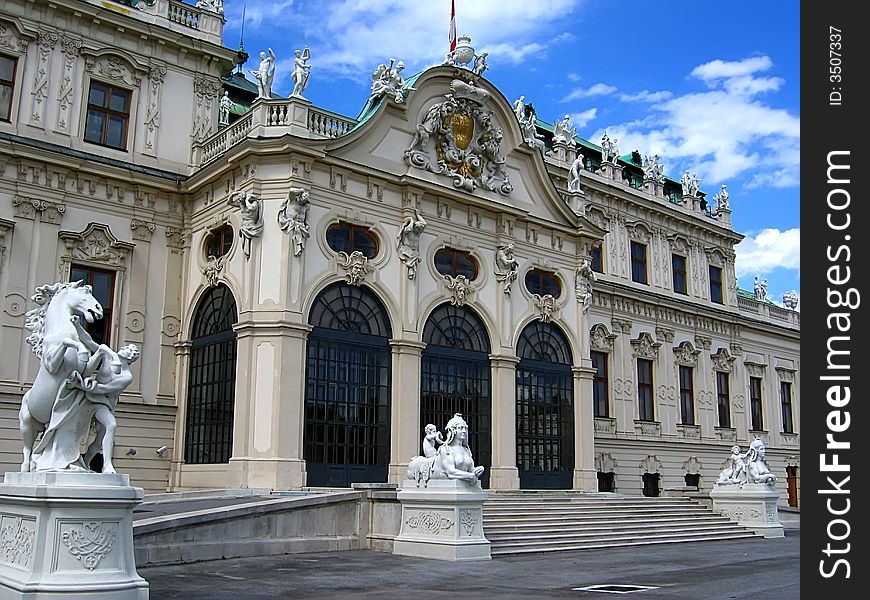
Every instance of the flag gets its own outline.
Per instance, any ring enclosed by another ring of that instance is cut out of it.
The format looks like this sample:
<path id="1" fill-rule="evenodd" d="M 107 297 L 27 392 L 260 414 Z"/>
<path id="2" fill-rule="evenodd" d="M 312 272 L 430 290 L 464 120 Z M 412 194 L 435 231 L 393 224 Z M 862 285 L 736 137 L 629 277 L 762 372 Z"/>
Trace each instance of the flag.
<path id="1" fill-rule="evenodd" d="M 450 52 L 453 52 L 456 48 L 457 38 L 456 34 L 455 11 L 455 0 L 451 0 L 451 16 L 449 30 L 449 34 Z"/>

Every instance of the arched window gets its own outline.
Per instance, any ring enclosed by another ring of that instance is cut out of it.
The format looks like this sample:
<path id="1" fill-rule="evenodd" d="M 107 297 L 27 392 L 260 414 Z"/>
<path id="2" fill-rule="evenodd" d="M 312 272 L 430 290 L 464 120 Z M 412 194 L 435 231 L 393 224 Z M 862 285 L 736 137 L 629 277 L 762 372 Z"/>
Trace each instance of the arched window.
<path id="1" fill-rule="evenodd" d="M 377 255 L 379 245 L 377 236 L 368 228 L 343 221 L 328 226 L 326 234 L 327 243 L 332 250 L 349 254 L 355 251 L 359 251 L 370 260 Z"/>
<path id="2" fill-rule="evenodd" d="M 390 453 L 390 346 L 391 328 L 386 311 L 375 295 L 365 288 L 337 282 L 324 289 L 315 300 L 309 316 L 309 323 L 313 328 L 308 338 L 306 363 L 304 455 L 309 486 L 334 486 L 347 487 L 354 482 L 386 482 Z"/>
<path id="3" fill-rule="evenodd" d="M 236 335 L 232 328 L 237 321 L 236 303 L 230 290 L 222 284 L 209 290 L 200 301 L 193 318 L 188 384 L 184 449 L 184 461 L 189 464 L 204 464 L 227 463 L 232 455 L 233 422 L 236 367 Z"/>
<path id="4" fill-rule="evenodd" d="M 522 330 L 516 351 L 520 359 L 516 372 L 516 426 L 517 460 L 521 487 L 528 489 L 569 489 L 573 487 L 574 447 L 573 377 L 571 350 L 565 335 L 554 325 L 540 321 L 533 321 Z"/>
<path id="5" fill-rule="evenodd" d="M 525 275 L 525 283 L 526 287 L 531 294 L 537 294 L 541 296 L 548 295 L 558 298 L 561 292 L 561 285 L 557 276 L 552 272 L 539 269 L 532 269 Z"/>
<path id="6" fill-rule="evenodd" d="M 427 345 L 422 354 L 421 377 L 421 414 L 420 433 L 426 424 L 434 424 L 442 431 L 448 420 L 456 413 L 461 413 L 469 426 L 469 445 L 477 465 L 491 465 L 492 446 L 491 435 L 491 368 L 489 359 L 490 347 L 489 338 L 480 318 L 469 308 L 443 303 L 432 312 L 424 327 L 423 340 Z M 488 467 L 482 479 L 482 485 L 488 487 Z"/>
<path id="7" fill-rule="evenodd" d="M 472 257 L 470 253 L 447 247 L 439 249 L 436 253 L 434 259 L 436 269 L 441 275 L 456 277 L 460 275 L 465 276 L 468 280 L 473 281 L 478 276 L 478 268 L 477 261 Z"/>

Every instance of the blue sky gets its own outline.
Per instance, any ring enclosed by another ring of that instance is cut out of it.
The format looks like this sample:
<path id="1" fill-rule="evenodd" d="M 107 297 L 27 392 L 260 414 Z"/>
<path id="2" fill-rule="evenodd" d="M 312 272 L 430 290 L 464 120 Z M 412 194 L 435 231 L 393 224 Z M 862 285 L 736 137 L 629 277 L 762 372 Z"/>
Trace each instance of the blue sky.
<path id="1" fill-rule="evenodd" d="M 569 113 L 579 135 L 597 144 L 604 130 L 619 140 L 619 150 L 661 155 L 666 175 L 676 178 L 686 169 L 696 172 L 709 198 L 727 183 L 735 229 L 747 237 L 737 248 L 737 272 L 740 286 L 751 291 L 755 274 L 768 279 L 770 299 L 781 303 L 783 291 L 799 290 L 799 159 L 800 143 L 799 2 L 706 2 L 683 0 L 638 1 L 614 0 L 456 0 L 457 33 L 469 35 L 476 50 L 489 52 L 487 78 L 512 101 L 521 95 L 534 104 L 539 119 L 552 122 Z M 393 58 L 404 61 L 409 75 L 442 61 L 447 49 L 450 0 L 247 0 L 243 45 L 252 56 L 270 46 L 278 56 L 274 93 L 290 95 L 293 49 L 310 46 L 312 73 L 305 97 L 323 108 L 355 118 L 369 96 L 372 70 Z M 242 19 L 242 0 L 225 0 L 224 45 L 238 48 Z M 257 68 L 254 59 L 245 68 Z"/>

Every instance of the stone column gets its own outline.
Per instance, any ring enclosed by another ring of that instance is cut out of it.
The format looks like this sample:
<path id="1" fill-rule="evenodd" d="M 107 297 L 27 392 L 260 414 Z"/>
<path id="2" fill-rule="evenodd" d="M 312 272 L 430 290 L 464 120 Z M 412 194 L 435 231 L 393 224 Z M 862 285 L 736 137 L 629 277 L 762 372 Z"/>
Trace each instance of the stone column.
<path id="1" fill-rule="evenodd" d="M 401 340 L 391 340 L 392 375 L 391 388 L 391 454 L 388 481 L 399 484 L 405 479 L 410 458 L 422 454 L 421 442 L 423 434 L 420 424 L 421 420 L 420 392 L 421 370 L 421 355 L 426 343 Z M 444 424 L 438 424 L 439 428 Z"/>
<path id="2" fill-rule="evenodd" d="M 520 359 L 514 356 L 490 355 L 492 371 L 492 466 L 484 465 L 490 469 L 490 489 L 519 489 L 518 470 L 516 464 L 516 367 Z"/>
<path id="3" fill-rule="evenodd" d="M 595 458 L 594 439 L 594 414 L 592 402 L 592 391 L 593 377 L 596 371 L 591 366 L 591 360 L 584 358 L 581 366 L 572 367 L 574 383 L 574 466 L 573 489 L 589 492 L 598 491 L 597 473 L 594 462 Z"/>
<path id="4" fill-rule="evenodd" d="M 175 446 L 171 456 L 170 472 L 168 486 L 170 490 L 177 490 L 182 484 L 182 468 L 184 458 L 185 436 L 186 427 L 187 393 L 189 373 L 190 354 L 192 345 L 190 341 L 181 341 L 174 344 L 176 364 L 176 391 L 175 395 L 178 400 L 176 416 L 174 442 Z"/>

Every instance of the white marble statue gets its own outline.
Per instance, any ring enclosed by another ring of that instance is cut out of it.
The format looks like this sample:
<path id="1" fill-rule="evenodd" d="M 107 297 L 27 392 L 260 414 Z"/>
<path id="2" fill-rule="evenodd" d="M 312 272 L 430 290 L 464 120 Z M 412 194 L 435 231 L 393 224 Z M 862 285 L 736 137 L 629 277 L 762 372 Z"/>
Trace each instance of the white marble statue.
<path id="1" fill-rule="evenodd" d="M 766 450 L 762 440 L 756 437 L 750 444 L 749 450 L 746 455 L 747 461 L 747 474 L 749 483 L 759 483 L 773 485 L 776 483 L 776 477 L 770 470 L 766 462 L 765 457 Z"/>
<path id="2" fill-rule="evenodd" d="M 393 97 L 394 101 L 399 104 L 404 103 L 407 94 L 415 89 L 407 83 L 401 73 L 405 66 L 404 62 L 400 60 L 397 64 L 391 57 L 389 66 L 382 64 L 378 66 L 372 75 L 372 80 L 370 101 L 374 101 L 385 95 Z"/>
<path id="3" fill-rule="evenodd" d="M 499 246 L 496 251 L 495 256 L 495 277 L 497 281 L 504 283 L 504 294 L 509 296 L 511 292 L 511 286 L 518 276 L 518 261 L 514 259 L 513 250 L 513 243 L 508 243 Z"/>
<path id="4" fill-rule="evenodd" d="M 700 179 L 693 173 L 686 170 L 681 177 L 682 190 L 683 196 L 688 196 L 694 198 L 698 197 Z"/>
<path id="5" fill-rule="evenodd" d="M 569 170 L 568 187 L 568 192 L 581 192 L 581 177 L 585 164 L 585 158 L 582 153 L 578 153 Z"/>
<path id="6" fill-rule="evenodd" d="M 613 162 L 615 163 L 619 155 L 618 142 L 618 138 L 610 138 L 605 130 L 601 141 L 602 153 L 602 162 Z"/>
<path id="7" fill-rule="evenodd" d="M 581 264 L 575 271 L 575 294 L 578 301 L 582 307 L 582 311 L 585 315 L 591 303 L 593 292 L 593 283 L 596 279 L 595 273 L 592 269 L 590 259 L 584 258 Z"/>
<path id="8" fill-rule="evenodd" d="M 520 96 L 514 103 L 514 111 L 516 115 L 526 144 L 532 147 L 536 147 L 543 150 L 545 145 L 542 137 L 537 131 L 536 123 L 537 119 L 535 109 L 531 103 L 524 103 L 524 96 Z"/>
<path id="9" fill-rule="evenodd" d="M 230 111 L 233 104 L 229 97 L 229 92 L 225 91 L 219 102 L 219 117 L 218 121 L 220 126 L 225 126 L 229 124 Z"/>
<path id="10" fill-rule="evenodd" d="M 81 281 L 50 284 L 37 287 L 32 300 L 38 306 L 26 313 L 25 328 L 32 333 L 27 339 L 40 361 L 40 367 L 32 387 L 23 395 L 19 418 L 23 442 L 23 461 L 20 469 L 25 472 L 38 471 L 89 470 L 81 454 L 80 442 L 85 436 L 93 418 L 99 412 L 98 422 L 108 431 L 112 419 L 99 406 L 112 410 L 118 393 L 128 384 L 124 370 L 135 358 L 132 349 L 123 349 L 117 354 L 105 347 L 98 347 L 78 323 L 81 318 L 90 323 L 103 318 L 103 308 L 93 295 L 92 288 Z M 103 436 L 98 447 L 103 448 L 112 441 Z M 110 452 L 103 467 L 112 469 Z M 108 357 L 109 368 L 102 363 Z M 42 436 L 37 446 L 36 439 L 41 432 Z M 88 389 L 81 389 L 79 382 Z"/>
<path id="11" fill-rule="evenodd" d="M 729 198 L 730 198 L 729 194 L 727 190 L 727 185 L 723 184 L 719 192 L 715 194 L 713 198 L 717 203 L 715 209 L 717 213 L 724 210 L 730 210 Z"/>
<path id="12" fill-rule="evenodd" d="M 572 147 L 576 145 L 575 137 L 576 135 L 576 128 L 570 121 L 570 115 L 566 114 L 561 121 L 557 121 L 554 125 L 553 143 L 565 143 Z"/>
<path id="13" fill-rule="evenodd" d="M 430 479 L 454 479 L 476 484 L 484 472 L 484 466 L 475 466 L 472 454 L 468 444 L 468 425 L 460 413 L 456 413 L 446 424 L 447 438 L 435 450 L 432 456 L 425 455 L 413 457 L 409 464 L 407 478 L 416 481 L 418 486 L 422 482 L 425 486 Z M 427 448 L 426 440 L 432 433 L 427 425 L 424 441 L 424 452 Z"/>
<path id="14" fill-rule="evenodd" d="M 767 280 L 766 278 L 760 281 L 758 276 L 756 275 L 754 279 L 754 293 L 757 300 L 764 302 L 766 302 L 768 298 L 767 287 Z"/>
<path id="15" fill-rule="evenodd" d="M 309 192 L 303 188 L 291 187 L 288 192 L 278 211 L 277 218 L 280 228 L 291 235 L 294 248 L 294 255 L 298 256 L 304 249 L 305 241 L 310 235 L 310 230 L 308 222 L 308 216 L 310 205 Z"/>
<path id="16" fill-rule="evenodd" d="M 420 237 L 427 224 L 425 220 L 420 214 L 417 209 L 414 209 L 414 217 L 410 216 L 405 219 L 397 235 L 397 252 L 399 259 L 408 267 L 408 279 L 415 279 L 417 265 L 421 259 L 420 252 Z"/>
<path id="17" fill-rule="evenodd" d="M 224 14 L 223 0 L 196 0 L 195 7 L 222 15 Z"/>
<path id="18" fill-rule="evenodd" d="M 241 215 L 241 225 L 239 230 L 241 246 L 246 258 L 250 257 L 253 238 L 257 237 L 262 233 L 264 226 L 263 212 L 261 199 L 250 192 L 241 192 L 237 191 L 230 194 L 227 200 L 228 205 L 239 208 Z"/>
<path id="19" fill-rule="evenodd" d="M 643 162 L 644 178 L 650 180 L 661 183 L 664 181 L 663 166 L 660 162 L 660 156 L 657 154 L 652 157 L 645 156 Z"/>
<path id="20" fill-rule="evenodd" d="M 429 458 L 434 457 L 437 452 L 437 448 L 445 442 L 441 433 L 434 424 L 427 424 L 424 429 L 423 450 L 423 456 Z"/>
<path id="21" fill-rule="evenodd" d="M 260 62 L 258 70 L 250 70 L 250 72 L 255 78 L 257 82 L 258 94 L 257 98 L 271 99 L 271 89 L 275 72 L 276 56 L 272 49 L 268 47 L 268 54 L 264 51 L 260 52 Z"/>
<path id="22" fill-rule="evenodd" d="M 488 66 L 487 57 L 489 52 L 483 52 L 475 56 L 474 62 L 472 70 L 476 75 L 481 75 L 487 70 Z"/>
<path id="23" fill-rule="evenodd" d="M 744 459 L 745 455 L 741 454 L 741 448 L 737 445 L 733 445 L 728 464 L 720 473 L 715 483 L 719 485 L 741 484 L 745 482 L 747 478 L 747 466 Z"/>
<path id="24" fill-rule="evenodd" d="M 292 74 L 292 78 L 294 82 L 294 87 L 291 96 L 302 97 L 302 94 L 307 87 L 310 74 L 311 67 L 308 63 L 310 56 L 310 50 L 306 45 L 303 50 L 295 50 L 294 55 L 294 68 Z"/>

